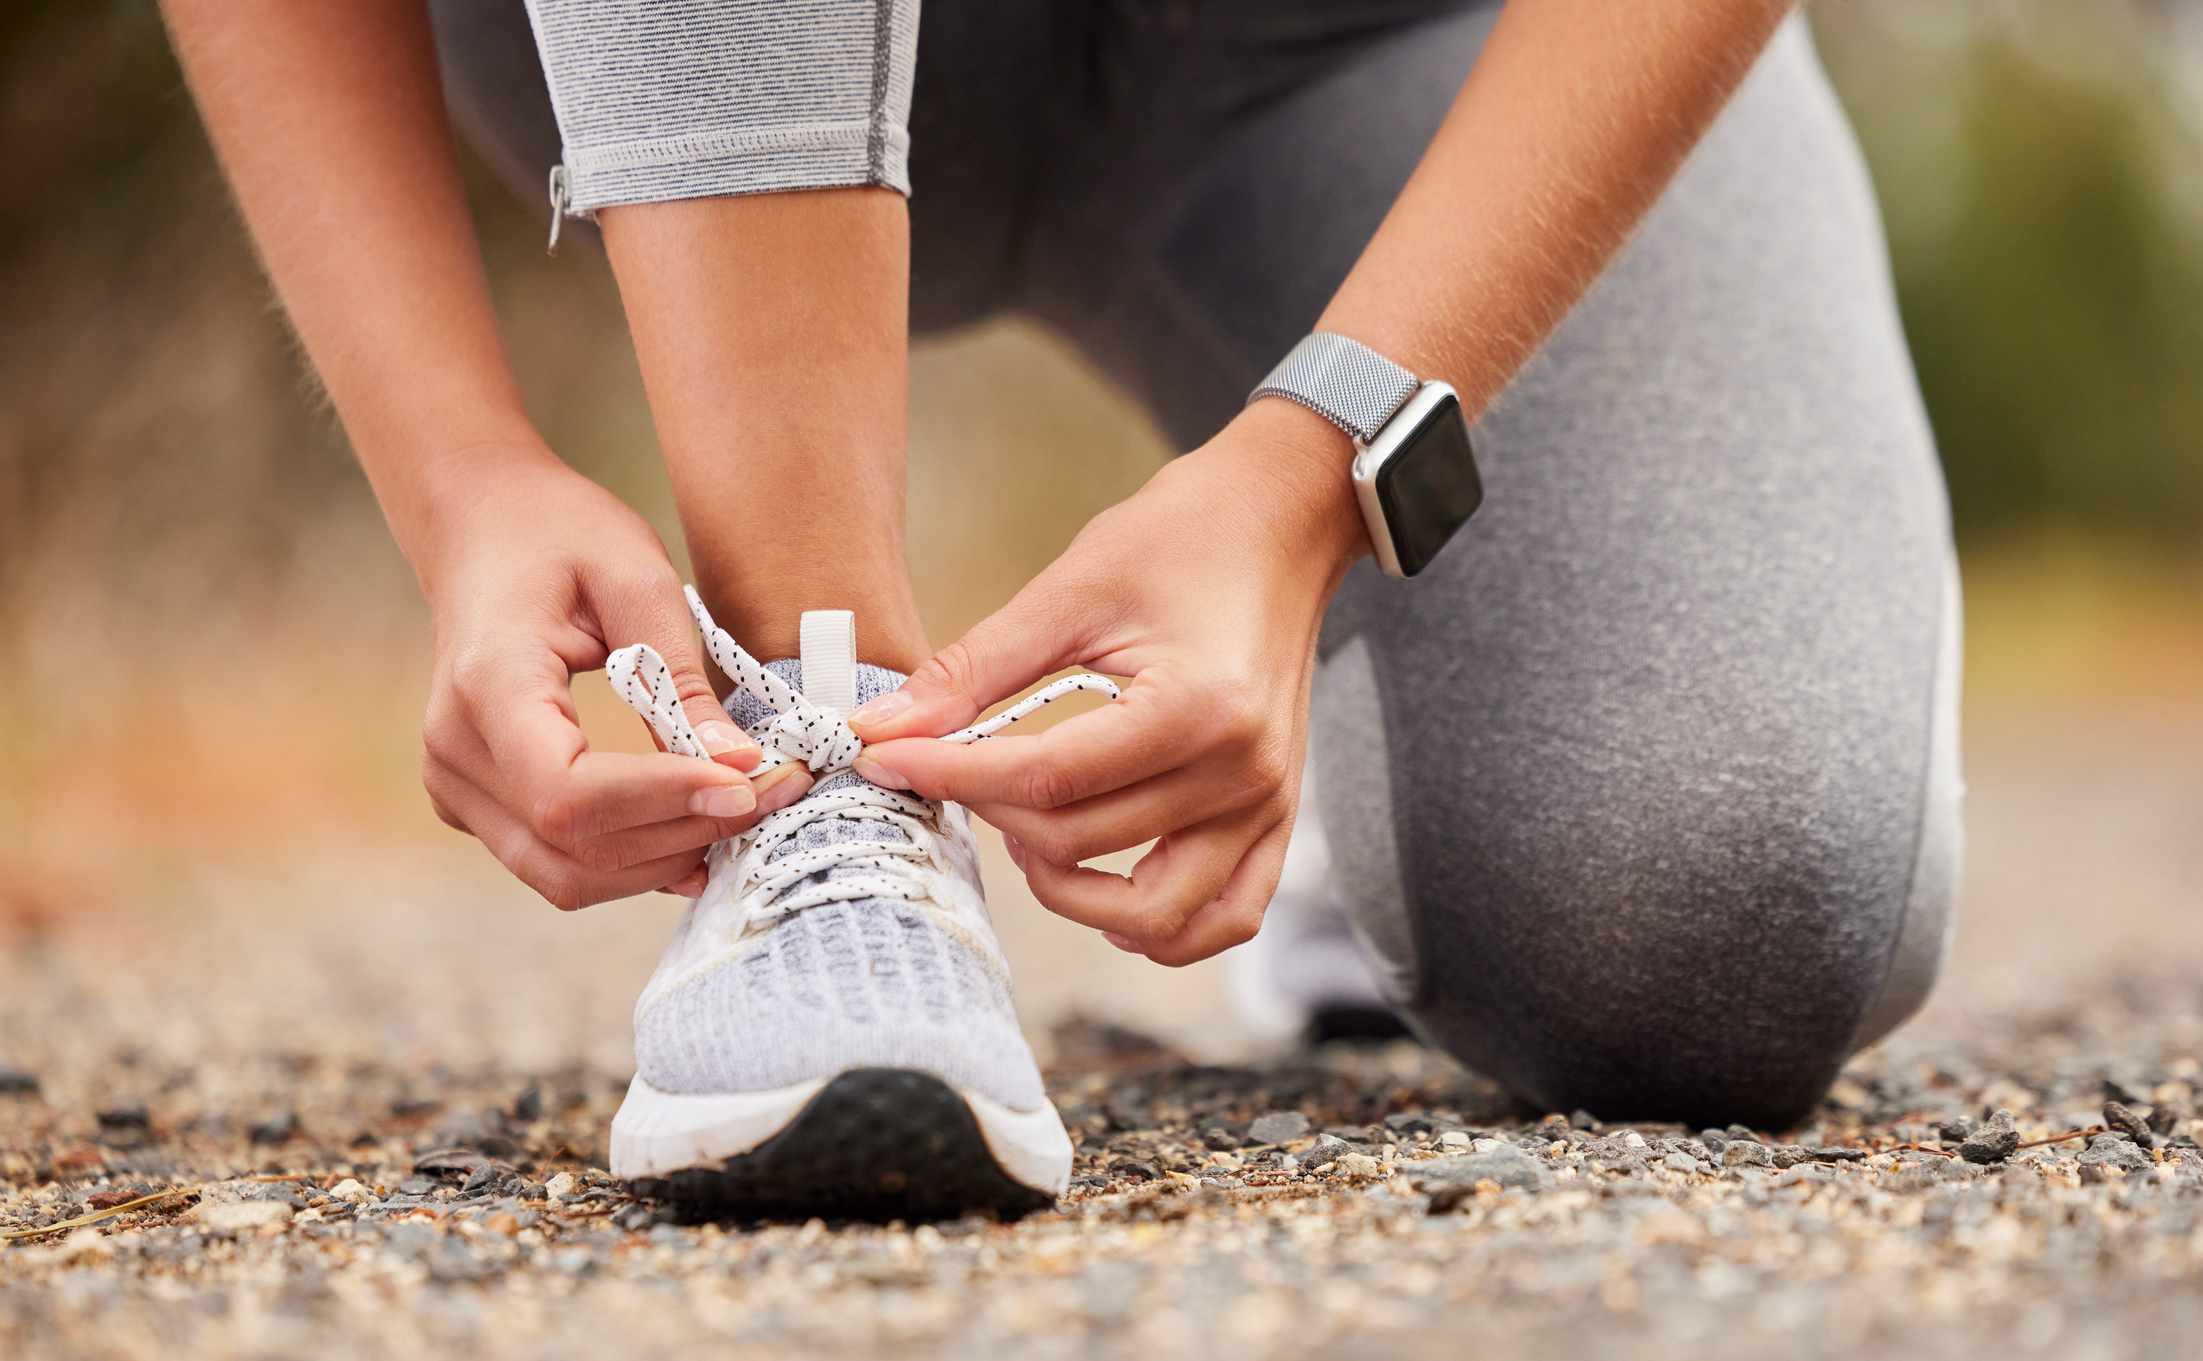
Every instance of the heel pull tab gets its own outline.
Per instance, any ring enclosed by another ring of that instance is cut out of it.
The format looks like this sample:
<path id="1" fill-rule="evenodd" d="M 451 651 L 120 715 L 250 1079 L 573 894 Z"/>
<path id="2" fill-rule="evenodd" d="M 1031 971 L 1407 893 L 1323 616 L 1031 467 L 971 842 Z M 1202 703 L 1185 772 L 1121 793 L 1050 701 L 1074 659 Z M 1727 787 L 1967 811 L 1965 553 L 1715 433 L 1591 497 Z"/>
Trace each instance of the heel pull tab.
<path id="1" fill-rule="evenodd" d="M 854 613 L 846 610 L 804 611 L 799 625 L 804 700 L 844 718 L 856 709 L 856 660 L 854 650 Z"/>

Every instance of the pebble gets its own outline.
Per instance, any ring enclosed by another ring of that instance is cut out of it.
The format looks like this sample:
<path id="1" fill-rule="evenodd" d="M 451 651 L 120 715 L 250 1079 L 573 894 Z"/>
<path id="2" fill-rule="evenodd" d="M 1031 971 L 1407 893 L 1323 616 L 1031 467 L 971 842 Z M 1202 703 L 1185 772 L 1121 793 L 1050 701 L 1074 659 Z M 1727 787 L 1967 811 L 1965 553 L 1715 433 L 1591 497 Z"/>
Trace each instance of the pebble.
<path id="1" fill-rule="evenodd" d="M 561 1198 L 575 1193 L 579 1186 L 577 1178 L 570 1172 L 560 1172 L 552 1177 L 545 1185 L 545 1193 L 548 1198 Z"/>
<path id="2" fill-rule="evenodd" d="M 2156 1166 L 2155 1160 L 2128 1138 L 2117 1134 L 2100 1134 L 2092 1139 L 2087 1150 L 2080 1154 L 2077 1160 L 2082 1167 L 2115 1167 L 2122 1171 L 2137 1172 Z"/>
<path id="3" fill-rule="evenodd" d="M 2129 1140 L 2144 1150 L 2154 1149 L 2155 1138 L 2147 1123 L 2119 1100 L 2107 1100 L 2102 1108 L 2103 1122 L 2112 1132 Z"/>
<path id="4" fill-rule="evenodd" d="M 1471 1148 L 1472 1139 L 1465 1131 L 1447 1131 L 1438 1136 L 1437 1143 L 1443 1149 L 1459 1151 L 1466 1151 Z"/>
<path id="5" fill-rule="evenodd" d="M 2020 1142 L 2011 1110 L 1999 1108 L 1990 1119 L 1961 1142 L 1958 1149 L 1960 1157 L 1970 1163 L 1984 1165 L 2001 1162 L 2010 1157 L 2018 1148 Z"/>
<path id="6" fill-rule="evenodd" d="M 327 1193 L 332 1200 L 358 1205 L 372 1202 L 375 1198 L 372 1191 L 354 1178 L 345 1178 L 329 1189 Z"/>
<path id="7" fill-rule="evenodd" d="M 1497 1151 L 1416 1163 L 1409 1174 L 1414 1185 L 1473 1185 L 1476 1181 L 1489 1180 L 1501 1187 L 1534 1188 L 1553 1185 L 1557 1177 L 1549 1168 L 1512 1146 L 1502 1145 Z"/>
<path id="8" fill-rule="evenodd" d="M 1748 1166 L 1771 1167 L 1774 1161 L 1773 1151 L 1766 1145 L 1753 1140 L 1733 1140 L 1725 1146 L 1722 1157 L 1723 1166 L 1729 1168 Z"/>
<path id="9" fill-rule="evenodd" d="M 272 1200 L 255 1200 L 208 1203 L 203 1202 L 194 1208 L 192 1215 L 207 1230 L 219 1232 L 244 1232 L 290 1224 L 294 1216 L 291 1206 L 284 1202 Z"/>
<path id="10" fill-rule="evenodd" d="M 1318 1136 L 1310 1146 L 1298 1155 L 1304 1163 L 1317 1164 L 1334 1161 L 1338 1158 L 1353 1151 L 1353 1146 L 1346 1141 L 1326 1132 Z"/>
<path id="11" fill-rule="evenodd" d="M 1296 1111 L 1269 1113 L 1255 1119 L 1250 1127 L 1250 1135 L 1254 1143 L 1280 1145 L 1293 1142 L 1307 1135 L 1311 1123 L 1306 1115 Z"/>
<path id="12" fill-rule="evenodd" d="M 0 1095 L 25 1096 L 38 1096 L 41 1091 L 40 1079 L 34 1074 L 18 1070 L 0 1069 Z"/>
<path id="13" fill-rule="evenodd" d="M 248 1135 L 252 1143 L 259 1145 L 268 1145 L 284 1143 L 297 1136 L 301 1130 L 299 1118 L 293 1109 L 283 1108 L 275 1112 L 266 1119 L 249 1127 Z"/>

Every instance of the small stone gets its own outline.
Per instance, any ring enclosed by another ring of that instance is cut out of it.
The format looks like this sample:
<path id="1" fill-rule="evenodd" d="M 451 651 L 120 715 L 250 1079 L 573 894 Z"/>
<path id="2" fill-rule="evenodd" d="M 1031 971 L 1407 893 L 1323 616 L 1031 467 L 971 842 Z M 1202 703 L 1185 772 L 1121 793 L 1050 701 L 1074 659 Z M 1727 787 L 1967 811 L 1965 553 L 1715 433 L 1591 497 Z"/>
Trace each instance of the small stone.
<path id="1" fill-rule="evenodd" d="M 410 1178 L 399 1182 L 397 1188 L 399 1193 L 413 1197 L 425 1196 L 435 1189 L 436 1182 L 419 1178 Z"/>
<path id="2" fill-rule="evenodd" d="M 1960 1144 L 1976 1130 L 1975 1121 L 1962 1115 L 1944 1121 L 1936 1127 L 1937 1138 L 1945 1144 Z"/>
<path id="3" fill-rule="evenodd" d="M 469 1174 L 461 1189 L 462 1195 L 475 1195 L 494 1189 L 504 1176 L 503 1172 L 494 1165 L 486 1163 Z"/>
<path id="4" fill-rule="evenodd" d="M 1958 1149 L 1960 1157 L 1970 1163 L 1985 1165 L 2004 1161 L 2016 1151 L 2020 1143 L 2010 1110 L 1999 1109 L 1990 1119 L 1961 1142 Z"/>
<path id="5" fill-rule="evenodd" d="M 147 1109 L 142 1101 L 132 1100 L 118 1103 L 111 1107 L 97 1112 L 96 1117 L 102 1130 L 110 1132 L 140 1132 L 151 1128 Z"/>
<path id="6" fill-rule="evenodd" d="M 1312 1144 L 1298 1155 L 1304 1163 L 1317 1164 L 1334 1161 L 1352 1151 L 1352 1146 L 1346 1141 L 1327 1133 L 1318 1136 Z"/>
<path id="7" fill-rule="evenodd" d="M 2153 1108 L 2146 1122 L 2148 1127 L 2152 1133 L 2161 1137 L 2169 1136 L 2175 1133 L 2181 1118 L 2170 1105 L 2158 1105 Z"/>
<path id="8" fill-rule="evenodd" d="M 1310 1122 L 1304 1114 L 1294 1112 L 1275 1112 L 1258 1117 L 1249 1128 L 1251 1137 L 1256 1144 L 1286 1144 L 1304 1137 L 1309 1130 Z"/>
<path id="9" fill-rule="evenodd" d="M 512 1118 L 516 1121 L 524 1123 L 533 1122 L 543 1117 L 543 1099 L 539 1086 L 531 1083 L 515 1101 L 512 1112 Z"/>
<path id="10" fill-rule="evenodd" d="M 578 1190 L 579 1182 L 571 1172 L 560 1172 L 551 1178 L 545 1185 L 544 1190 L 547 1198 L 558 1198 L 573 1194 Z"/>
<path id="11" fill-rule="evenodd" d="M 1229 1151 L 1240 1147 L 1242 1140 L 1226 1124 L 1216 1123 L 1210 1125 L 1203 1130 L 1201 1135 L 1203 1146 L 1211 1151 Z"/>
<path id="12" fill-rule="evenodd" d="M 1723 1167 L 1754 1166 L 1771 1166 L 1773 1162 L 1773 1151 L 1766 1145 L 1750 1139 L 1734 1139 L 1725 1146 L 1722 1156 Z"/>
<path id="13" fill-rule="evenodd" d="M 1449 1131 L 1437 1137 L 1439 1146 L 1444 1149 L 1466 1152 L 1472 1145 L 1472 1138 L 1465 1131 Z"/>
<path id="14" fill-rule="evenodd" d="M 21 1096 L 38 1096 L 41 1091 L 40 1079 L 33 1074 L 18 1070 L 0 1069 L 0 1095 Z"/>
<path id="15" fill-rule="evenodd" d="M 211 1231 L 228 1233 L 247 1232 L 289 1224 L 293 1217 L 293 1210 L 286 1202 L 273 1200 L 256 1200 L 199 1204 L 192 1215 L 205 1228 Z"/>
<path id="16" fill-rule="evenodd" d="M 1590 1131 L 1595 1131 L 1600 1122 L 1591 1113 L 1586 1110 L 1579 1108 L 1571 1113 L 1569 1117 L 1569 1124 L 1577 1130 Z"/>
<path id="17" fill-rule="evenodd" d="M 2154 1148 L 2155 1141 L 2154 1136 L 2147 1123 L 2119 1100 L 2107 1100 L 2102 1109 L 2104 1123 L 2112 1131 L 2146 1150 Z"/>
<path id="18" fill-rule="evenodd" d="M 2113 1079 L 2105 1078 L 2101 1084 L 2101 1092 L 2105 1102 L 2129 1105 L 2140 1103 L 2141 1098 Z"/>
<path id="19" fill-rule="evenodd" d="M 93 1263 L 106 1261 L 116 1253 L 116 1245 L 95 1227 L 85 1227 L 73 1231 L 59 1246 L 59 1254 L 64 1261 L 79 1263 Z"/>
<path id="20" fill-rule="evenodd" d="M 1631 1130 L 1626 1132 L 1621 1136 L 1624 1147 L 1634 1150 L 1640 1150 L 1648 1147 L 1647 1141 L 1637 1131 Z"/>
<path id="21" fill-rule="evenodd" d="M 521 1226 L 516 1215 L 509 1212 L 502 1211 L 489 1215 L 483 1222 L 484 1230 L 510 1237 L 517 1233 Z"/>
<path id="22" fill-rule="evenodd" d="M 1868 1150 L 1857 1148 L 1822 1146 L 1810 1150 L 1814 1160 L 1822 1162 L 1849 1163 L 1862 1162 L 1872 1155 Z"/>
<path id="23" fill-rule="evenodd" d="M 1135 1177 L 1147 1180 L 1160 1180 L 1163 1172 L 1155 1163 L 1128 1156 L 1119 1156 L 1109 1161 L 1108 1170 L 1115 1177 Z"/>
<path id="24" fill-rule="evenodd" d="M 248 1133 L 251 1142 L 257 1145 L 268 1145 L 284 1143 L 297 1136 L 301 1128 L 300 1122 L 294 1110 L 283 1107 L 264 1120 L 249 1127 Z"/>
<path id="25" fill-rule="evenodd" d="M 1696 1160 L 1681 1152 L 1670 1152 L 1663 1161 L 1663 1165 L 1671 1171 L 1685 1175 L 1696 1174 L 1706 1170 Z"/>
<path id="26" fill-rule="evenodd" d="M 332 1200 L 358 1205 L 368 1203 L 374 1199 L 372 1191 L 355 1179 L 347 1178 L 334 1185 L 327 1193 Z"/>
<path id="27" fill-rule="evenodd" d="M 2086 1151 L 2080 1154 L 2077 1160 L 2085 1172 L 2089 1168 L 2116 1168 L 2123 1172 L 2138 1172 L 2155 1166 L 2155 1160 L 2129 1139 L 2115 1134 L 2103 1134 L 2094 1137 Z"/>
<path id="28" fill-rule="evenodd" d="M 1348 1152 L 1337 1159 L 1337 1170 L 1342 1175 L 1357 1178 L 1368 1178 L 1380 1175 L 1382 1171 L 1382 1166 L 1377 1159 L 1358 1152 Z"/>
<path id="29" fill-rule="evenodd" d="M 1572 1127 L 1568 1117 L 1559 1113 L 1551 1113 L 1544 1117 L 1536 1127 L 1535 1133 L 1548 1139 L 1557 1140 L 1566 1138 Z"/>
<path id="30" fill-rule="evenodd" d="M 1386 1116 L 1383 1123 L 1386 1129 L 1398 1135 L 1407 1136 L 1432 1133 L 1434 1128 L 1431 1117 L 1425 1111 L 1402 1111 Z"/>
<path id="31" fill-rule="evenodd" d="M 1511 1186 L 1533 1188 L 1554 1184 L 1554 1173 L 1540 1162 L 1512 1146 L 1502 1145 L 1496 1152 L 1441 1159 L 1414 1165 L 1410 1174 L 1418 1187 L 1447 1185 L 1462 1186 L 1488 1179 L 1501 1187 Z"/>
<path id="32" fill-rule="evenodd" d="M 1725 1131 L 1709 1128 L 1700 1132 L 1699 1140 L 1717 1159 L 1729 1140 Z"/>
<path id="33" fill-rule="evenodd" d="M 546 1184 L 540 1183 L 533 1183 L 523 1187 L 518 1194 L 521 1199 L 527 1201 L 541 1201 L 547 1198 L 549 1192 Z"/>
<path id="34" fill-rule="evenodd" d="M 1724 1132 L 1725 1136 L 1729 1141 L 1744 1141 L 1757 1142 L 1758 1137 L 1748 1128 L 1739 1124 L 1730 1124 Z"/>

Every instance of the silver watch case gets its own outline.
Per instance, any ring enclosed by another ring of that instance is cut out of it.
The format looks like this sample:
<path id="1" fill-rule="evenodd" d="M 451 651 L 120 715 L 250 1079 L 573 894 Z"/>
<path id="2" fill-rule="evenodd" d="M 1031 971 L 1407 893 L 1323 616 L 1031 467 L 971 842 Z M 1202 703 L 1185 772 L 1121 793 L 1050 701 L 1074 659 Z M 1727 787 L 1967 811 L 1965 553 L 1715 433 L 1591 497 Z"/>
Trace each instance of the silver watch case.
<path id="1" fill-rule="evenodd" d="M 1402 451 L 1439 406 L 1457 395 L 1448 383 L 1427 380 L 1386 422 L 1367 445 L 1355 439 L 1356 455 L 1350 468 L 1359 504 L 1379 568 L 1388 576 L 1405 580 L 1410 574 L 1403 571 L 1392 526 L 1388 522 L 1379 494 L 1379 478 L 1388 463 Z"/>

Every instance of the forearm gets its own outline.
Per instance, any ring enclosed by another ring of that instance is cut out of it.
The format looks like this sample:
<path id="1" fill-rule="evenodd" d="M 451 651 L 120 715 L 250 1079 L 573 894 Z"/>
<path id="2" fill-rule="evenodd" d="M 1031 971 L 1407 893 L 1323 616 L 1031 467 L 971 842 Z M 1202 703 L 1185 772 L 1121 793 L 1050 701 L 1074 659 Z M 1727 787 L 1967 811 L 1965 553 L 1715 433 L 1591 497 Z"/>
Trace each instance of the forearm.
<path id="1" fill-rule="evenodd" d="M 499 339 L 457 167 L 422 0 L 359 0 L 299 5 L 276 0 L 165 0 L 165 14 L 194 93 L 277 291 L 340 415 L 405 552 L 425 576 L 439 516 L 478 497 L 489 466 L 551 459 L 526 418 Z"/>
<path id="2" fill-rule="evenodd" d="M 1472 419 L 1488 405 L 1587 290 L 1662 192 L 1787 13 L 1789 0 L 1510 0 L 1472 74 L 1405 189 L 1316 326 L 1350 336 L 1416 372 L 1452 384 Z M 1367 550 L 1344 469 L 1351 445 L 1319 418 L 1284 401 L 1255 403 L 1237 423 L 1298 431 L 1256 459 L 1253 440 L 1232 441 L 1232 455 L 1290 471 L 1276 515 L 1318 519 L 1345 534 L 1354 554 Z"/>

